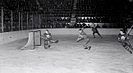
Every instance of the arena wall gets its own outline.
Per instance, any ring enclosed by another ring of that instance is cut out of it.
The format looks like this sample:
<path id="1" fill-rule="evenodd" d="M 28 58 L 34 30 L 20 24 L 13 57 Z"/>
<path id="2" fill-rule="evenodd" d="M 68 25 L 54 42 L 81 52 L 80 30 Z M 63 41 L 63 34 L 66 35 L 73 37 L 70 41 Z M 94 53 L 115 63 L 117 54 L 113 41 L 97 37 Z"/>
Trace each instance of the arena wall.
<path id="1" fill-rule="evenodd" d="M 3 44 L 18 40 L 26 38 L 28 38 L 28 32 L 31 30 L 24 30 L 22 31 L 18 31 L 10 32 L 0 33 L 0 44 Z M 62 29 L 49 29 L 50 32 L 54 35 L 67 35 L 74 34 L 74 35 L 78 34 L 78 30 L 77 32 L 78 29 L 64 28 Z M 107 29 L 99 28 L 99 32 L 103 35 L 117 35 L 119 33 L 119 29 Z M 85 31 L 87 34 L 91 34 L 92 36 L 92 32 L 91 29 L 87 28 L 89 29 L 85 29 Z M 42 33 L 46 30 L 44 29 L 38 29 L 36 30 L 41 30 L 42 32 Z M 133 36 L 133 31 L 131 33 Z"/>

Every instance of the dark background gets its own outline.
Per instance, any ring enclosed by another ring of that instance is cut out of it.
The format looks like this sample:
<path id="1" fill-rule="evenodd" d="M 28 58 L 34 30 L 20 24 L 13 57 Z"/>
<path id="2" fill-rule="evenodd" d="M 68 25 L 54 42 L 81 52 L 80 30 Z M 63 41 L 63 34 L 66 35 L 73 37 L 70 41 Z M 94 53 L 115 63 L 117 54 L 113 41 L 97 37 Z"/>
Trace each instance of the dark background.
<path id="1" fill-rule="evenodd" d="M 0 9 L 1 11 L 3 7 L 4 17 L 4 32 L 12 31 L 25 30 L 43 28 L 68 28 L 72 27 L 73 28 L 77 28 L 82 27 L 84 23 L 103 23 L 105 24 L 101 26 L 104 28 L 117 28 L 130 27 L 132 23 L 133 13 L 133 4 L 132 0 L 1 0 L 0 5 L 1 9 Z M 106 25 L 106 23 L 110 23 L 110 25 Z M 2 20 L 0 18 L 0 24 Z M 81 24 L 76 24 L 78 23 L 83 23 Z M 0 26 L 1 28 L 1 24 Z"/>

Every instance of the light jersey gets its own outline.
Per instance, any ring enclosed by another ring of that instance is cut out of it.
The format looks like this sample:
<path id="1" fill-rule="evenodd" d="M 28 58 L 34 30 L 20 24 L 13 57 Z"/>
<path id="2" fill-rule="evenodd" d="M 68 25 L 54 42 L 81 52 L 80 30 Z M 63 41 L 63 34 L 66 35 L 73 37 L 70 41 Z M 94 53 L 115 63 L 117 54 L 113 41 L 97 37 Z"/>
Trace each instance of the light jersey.
<path id="1" fill-rule="evenodd" d="M 124 41 L 129 40 L 128 36 L 127 38 L 125 34 L 126 33 L 122 34 L 119 34 L 118 39 L 121 39 L 119 40 Z"/>
<path id="2" fill-rule="evenodd" d="M 126 40 L 126 34 L 122 31 L 120 31 L 119 36 L 120 34 L 120 38 L 122 41 Z"/>
<path id="3" fill-rule="evenodd" d="M 49 33 L 45 33 L 46 38 L 51 38 L 51 34 Z"/>
<path id="4" fill-rule="evenodd" d="M 126 40 L 126 37 L 125 36 L 121 36 L 121 40 L 124 41 Z"/>
<path id="5" fill-rule="evenodd" d="M 121 36 L 122 35 L 124 35 L 126 34 L 122 31 L 120 31 Z"/>
<path id="6" fill-rule="evenodd" d="M 88 37 L 86 33 L 82 30 L 80 30 L 79 33 L 79 38 L 87 38 Z"/>
<path id="7" fill-rule="evenodd" d="M 48 38 L 52 37 L 48 34 L 45 36 Z"/>

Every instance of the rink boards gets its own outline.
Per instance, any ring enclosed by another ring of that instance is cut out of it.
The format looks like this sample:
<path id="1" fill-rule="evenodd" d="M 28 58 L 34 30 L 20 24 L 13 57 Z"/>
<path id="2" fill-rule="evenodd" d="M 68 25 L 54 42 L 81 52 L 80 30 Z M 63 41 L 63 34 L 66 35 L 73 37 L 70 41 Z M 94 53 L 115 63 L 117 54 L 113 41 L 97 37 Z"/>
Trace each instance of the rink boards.
<path id="1" fill-rule="evenodd" d="M 0 44 L 3 44 L 18 40 L 28 38 L 28 35 L 29 31 L 32 31 L 30 30 L 25 30 L 21 31 L 17 31 L 11 32 L 0 33 Z M 54 35 L 65 35 L 76 34 L 74 35 L 78 34 L 78 29 L 64 28 L 62 29 L 49 29 L 50 32 Z M 106 29 L 100 28 L 98 29 L 101 34 L 104 35 L 117 35 L 119 33 L 119 29 Z M 92 35 L 92 32 L 90 28 L 86 28 L 88 29 L 85 29 L 85 32 L 90 35 Z M 42 34 L 45 30 L 46 29 L 40 29 L 41 31 Z M 133 35 L 133 31 L 132 30 L 131 35 Z"/>

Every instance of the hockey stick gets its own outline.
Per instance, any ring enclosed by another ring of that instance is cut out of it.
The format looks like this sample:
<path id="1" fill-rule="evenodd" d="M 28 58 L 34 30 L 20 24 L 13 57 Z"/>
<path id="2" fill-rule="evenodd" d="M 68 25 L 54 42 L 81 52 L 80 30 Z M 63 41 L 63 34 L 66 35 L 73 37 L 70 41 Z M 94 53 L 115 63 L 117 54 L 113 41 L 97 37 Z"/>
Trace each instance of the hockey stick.
<path id="1" fill-rule="evenodd" d="M 88 25 L 84 24 L 86 25 L 81 28 L 84 28 Z"/>
<path id="2" fill-rule="evenodd" d="M 129 35 L 131 33 L 133 26 L 133 24 L 128 31 L 127 34 Z"/>
<path id="3" fill-rule="evenodd" d="M 85 27 L 89 26 L 86 24 L 81 28 L 84 29 L 85 29 Z"/>

